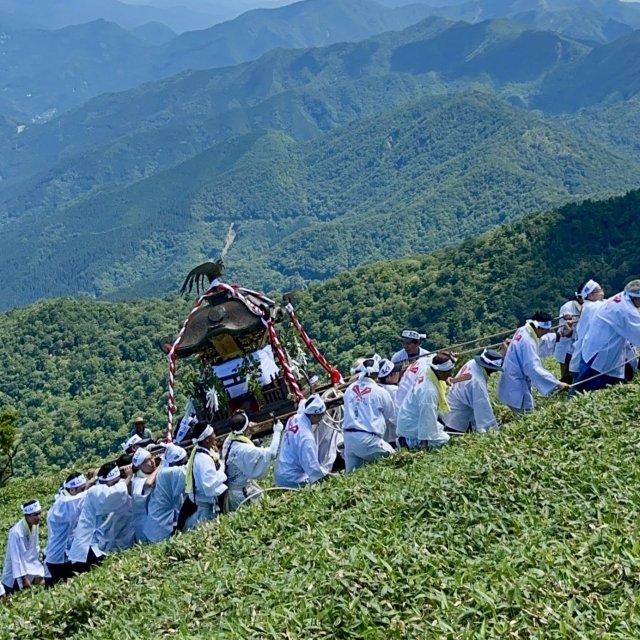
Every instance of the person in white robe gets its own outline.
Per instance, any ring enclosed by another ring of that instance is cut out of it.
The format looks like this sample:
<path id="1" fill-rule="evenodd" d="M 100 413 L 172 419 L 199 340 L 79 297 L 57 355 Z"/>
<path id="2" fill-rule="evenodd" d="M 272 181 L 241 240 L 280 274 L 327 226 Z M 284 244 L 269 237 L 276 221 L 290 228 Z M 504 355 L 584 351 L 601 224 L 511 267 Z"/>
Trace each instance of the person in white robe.
<path id="1" fill-rule="evenodd" d="M 172 535 L 176 528 L 180 511 L 184 499 L 188 454 L 184 448 L 171 444 L 166 447 L 164 457 L 156 476 L 154 488 L 149 498 L 147 510 L 147 517 L 143 528 L 144 538 L 149 542 L 155 543 L 167 539 Z"/>
<path id="2" fill-rule="evenodd" d="M 559 380 L 543 366 L 541 359 L 542 343 L 548 340 L 547 345 L 552 345 L 554 337 L 552 319 L 550 315 L 542 313 L 537 313 L 517 330 L 507 349 L 503 367 L 503 373 L 498 385 L 497 395 L 500 402 L 508 406 L 517 413 L 531 411 L 535 407 L 532 392 L 532 384 L 544 397 L 557 390 L 569 391 L 570 386 Z M 546 352 L 551 353 L 549 347 Z"/>
<path id="3" fill-rule="evenodd" d="M 556 361 L 560 364 L 561 370 L 560 380 L 568 384 L 572 383 L 572 379 L 569 367 L 574 348 L 574 343 L 576 338 L 578 325 L 583 304 L 582 292 L 585 282 L 578 286 L 573 299 L 566 302 L 562 305 L 559 311 L 559 328 L 560 336 L 555 343 L 554 354 Z"/>
<path id="4" fill-rule="evenodd" d="M 569 367 L 573 382 L 577 379 L 580 367 L 583 340 L 592 319 L 598 309 L 604 302 L 605 293 L 601 286 L 594 280 L 590 279 L 583 287 L 582 292 L 583 303 L 579 322 L 574 331 L 574 336 L 573 351 Z"/>
<path id="5" fill-rule="evenodd" d="M 402 369 L 402 364 L 395 364 L 390 360 L 382 360 L 380 364 L 380 370 L 378 376 L 378 382 L 389 394 L 394 404 L 394 412 L 392 420 L 387 421 L 387 425 L 383 439 L 395 448 L 397 440 L 396 428 L 398 409 L 397 395 Z"/>
<path id="6" fill-rule="evenodd" d="M 627 342 L 636 347 L 640 346 L 640 280 L 633 280 L 625 287 L 624 291 L 609 299 L 599 308 L 590 322 L 582 343 L 581 358 L 581 367 L 578 375 L 576 389 L 580 391 L 592 391 L 625 381 L 625 365 L 628 358 Z"/>
<path id="7" fill-rule="evenodd" d="M 352 472 L 366 463 L 395 453 L 394 448 L 383 439 L 388 425 L 396 419 L 396 412 L 393 400 L 387 390 L 376 383 L 380 368 L 380 357 L 376 354 L 370 358 L 366 358 L 351 372 L 359 377 L 346 389 L 344 396 L 344 419 L 343 423 L 345 464 L 347 472 Z"/>
<path id="8" fill-rule="evenodd" d="M 225 439 L 222 449 L 222 458 L 227 479 L 228 490 L 225 495 L 224 504 L 225 513 L 237 510 L 243 502 L 254 502 L 259 499 L 263 492 L 257 481 L 268 474 L 272 462 L 277 456 L 282 433 L 284 427 L 280 421 L 276 421 L 273 427 L 273 437 L 269 447 L 258 447 L 245 435 L 250 424 L 248 416 L 242 411 L 233 416 L 238 425 Z"/>
<path id="9" fill-rule="evenodd" d="M 45 549 L 45 576 L 47 584 L 52 585 L 60 581 L 66 580 L 72 576 L 72 567 L 68 557 L 68 553 L 71 547 L 79 518 L 83 507 L 87 489 L 95 483 L 95 479 L 88 481 L 84 474 L 77 472 L 68 476 L 64 482 L 62 490 L 47 513 L 47 543 Z"/>
<path id="10" fill-rule="evenodd" d="M 44 567 L 39 558 L 39 528 L 41 517 L 41 506 L 37 500 L 31 500 L 21 505 L 22 517 L 9 531 L 3 571 L 1 581 L 7 594 L 44 583 Z"/>
<path id="11" fill-rule="evenodd" d="M 75 574 L 89 570 L 92 565 L 100 563 L 109 552 L 116 547 L 116 542 L 112 538 L 115 530 L 112 522 L 114 514 L 130 508 L 130 500 L 129 487 L 131 480 L 131 472 L 129 468 L 124 479 L 121 479 L 121 471 L 115 463 L 107 463 L 100 468 L 97 475 L 97 484 L 87 490 L 82 508 L 75 531 L 73 541 L 67 555 L 72 564 L 72 570 Z"/>
<path id="12" fill-rule="evenodd" d="M 323 419 L 326 410 L 326 406 L 320 395 L 314 394 L 301 403 L 296 414 L 289 419 L 283 434 L 282 442 L 274 470 L 274 480 L 277 487 L 298 488 L 308 484 L 319 482 L 329 474 L 320 463 L 318 456 L 318 444 L 313 432 Z"/>
<path id="13" fill-rule="evenodd" d="M 443 415 L 443 420 L 449 431 L 464 433 L 471 431 L 479 433 L 485 433 L 489 430 L 499 428 L 492 406 L 488 386 L 489 376 L 496 372 L 502 371 L 503 355 L 498 351 L 490 349 L 484 349 L 481 353 L 470 360 L 462 367 L 457 376 L 461 381 L 452 385 L 447 397 L 450 411 Z"/>
<path id="14" fill-rule="evenodd" d="M 227 490 L 226 477 L 216 447 L 216 437 L 212 426 L 200 421 L 194 428 L 193 448 L 188 462 L 185 487 L 185 493 L 197 509 L 186 518 L 184 529 L 189 530 L 194 528 L 201 522 L 215 519 L 219 513 L 218 498 Z"/>
<path id="15" fill-rule="evenodd" d="M 395 353 L 391 357 L 391 361 L 395 364 L 401 363 L 407 361 L 413 361 L 419 357 L 427 355 L 429 352 L 425 349 L 421 347 L 421 343 L 428 336 L 414 329 L 406 329 L 402 331 L 400 339 L 403 348 Z"/>
<path id="16" fill-rule="evenodd" d="M 449 353 L 438 353 L 433 358 L 429 366 L 416 372 L 412 387 L 404 398 L 398 412 L 397 425 L 397 432 L 399 444 L 410 449 L 425 448 L 436 449 L 441 447 L 449 441 L 449 436 L 444 430 L 444 426 L 439 420 L 439 415 L 447 413 L 449 409 L 446 397 L 446 380 L 452 375 L 455 364 L 454 358 Z"/>
<path id="17" fill-rule="evenodd" d="M 154 489 L 157 471 L 155 459 L 149 451 L 141 448 L 134 453 L 132 460 L 131 503 L 132 518 L 135 535 L 135 541 L 143 543 L 148 541 L 144 529 L 147 518 L 148 510 L 148 503 L 151 495 Z"/>

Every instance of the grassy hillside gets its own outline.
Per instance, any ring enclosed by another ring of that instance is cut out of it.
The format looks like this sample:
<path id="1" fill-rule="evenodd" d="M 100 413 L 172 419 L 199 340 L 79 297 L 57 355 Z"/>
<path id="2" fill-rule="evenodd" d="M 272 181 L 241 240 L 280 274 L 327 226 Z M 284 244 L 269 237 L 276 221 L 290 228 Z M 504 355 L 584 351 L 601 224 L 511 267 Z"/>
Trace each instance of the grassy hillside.
<path id="1" fill-rule="evenodd" d="M 438 347 L 515 327 L 537 309 L 556 310 L 572 293 L 579 282 L 595 276 L 610 294 L 620 290 L 628 279 L 640 276 L 640 261 L 634 244 L 639 224 L 640 191 L 621 198 L 567 206 L 556 213 L 540 214 L 435 254 L 385 262 L 354 270 L 308 290 L 300 298 L 299 308 L 302 321 L 324 351 L 347 370 L 352 359 L 374 349 L 386 355 L 398 349 L 398 332 L 408 325 L 427 330 L 429 346 Z M 79 457 L 105 456 L 116 448 L 127 432 L 132 415 L 143 410 L 153 431 L 162 432 L 165 422 L 167 360 L 157 347 L 160 336 L 176 332 L 191 302 L 168 299 L 113 304 L 87 299 L 46 301 L 0 315 L 0 334 L 8 337 L 3 341 L 4 374 L 0 379 L 0 407 L 13 406 L 20 411 L 23 446 L 19 472 L 27 474 L 65 468 Z M 182 385 L 185 368 L 183 363 L 179 368 L 178 384 Z M 185 389 L 179 385 L 178 403 L 185 401 Z M 229 280 L 236 280 L 231 270 Z"/>
<path id="2" fill-rule="evenodd" d="M 102 567 L 61 587 L 15 598 L 8 607 L 0 607 L 0 638 L 81 639 L 200 637 L 241 638 L 575 638 L 636 638 L 637 632 L 640 547 L 637 541 L 640 495 L 640 473 L 637 462 L 638 385 L 629 385 L 566 403 L 561 401 L 509 425 L 503 432 L 487 437 L 466 436 L 438 453 L 403 454 L 295 494 L 271 495 L 258 506 L 158 546 L 133 550 L 108 560 Z"/>
<path id="3" fill-rule="evenodd" d="M 482 232 L 498 224 L 579 197 L 623 192 L 638 185 L 640 153 L 620 141 L 621 150 L 584 125 L 576 136 L 569 120 L 558 122 L 517 109 L 487 93 L 467 92 L 452 96 L 425 99 L 343 128 L 312 143 L 297 143 L 283 133 L 258 131 L 221 143 L 173 169 L 119 189 L 109 189 L 65 207 L 69 191 L 93 184 L 78 177 L 71 183 L 62 175 L 30 193 L 21 193 L 8 209 L 13 217 L 5 222 L 0 240 L 0 269 L 6 272 L 0 309 L 45 297 L 85 292 L 102 297 L 163 295 L 194 263 L 206 259 L 222 248 L 229 224 L 234 223 L 238 235 L 229 255 L 235 277 L 253 287 L 288 289 L 367 263 L 430 251 Z"/>

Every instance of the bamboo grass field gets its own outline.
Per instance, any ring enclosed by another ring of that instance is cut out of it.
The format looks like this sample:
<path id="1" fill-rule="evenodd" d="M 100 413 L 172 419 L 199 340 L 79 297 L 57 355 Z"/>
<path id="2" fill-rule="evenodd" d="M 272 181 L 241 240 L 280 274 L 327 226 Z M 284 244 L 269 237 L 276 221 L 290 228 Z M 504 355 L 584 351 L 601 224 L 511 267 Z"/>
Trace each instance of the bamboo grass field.
<path id="1" fill-rule="evenodd" d="M 0 608 L 1 638 L 73 639 L 209 637 L 242 638 L 635 638 L 640 614 L 640 541 L 638 537 L 640 494 L 637 430 L 640 386 L 636 383 L 566 401 L 555 397 L 536 412 L 509 423 L 498 433 L 460 438 L 438 453 L 405 453 L 295 493 L 269 493 L 259 505 L 153 547 L 138 547 L 108 559 L 101 567 L 59 587 L 19 595 Z M 19 494 L 32 490 L 43 498 L 44 480 L 27 480 Z M 16 506 L 2 500 L 2 526 L 9 523 Z"/>

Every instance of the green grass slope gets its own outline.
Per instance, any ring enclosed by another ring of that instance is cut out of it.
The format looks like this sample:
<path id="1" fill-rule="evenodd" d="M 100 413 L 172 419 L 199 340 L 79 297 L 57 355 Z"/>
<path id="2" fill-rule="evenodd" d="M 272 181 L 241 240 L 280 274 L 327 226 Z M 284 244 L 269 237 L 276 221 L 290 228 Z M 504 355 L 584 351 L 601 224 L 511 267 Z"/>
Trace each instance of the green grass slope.
<path id="1" fill-rule="evenodd" d="M 638 538 L 640 471 L 637 461 L 638 385 L 633 384 L 567 402 L 560 401 L 508 425 L 502 432 L 485 437 L 466 436 L 438 453 L 403 454 L 294 494 L 270 495 L 260 505 L 154 547 L 135 549 L 108 560 L 102 567 L 63 586 L 18 597 L 0 609 L 0 638 L 95 640 L 190 637 L 243 638 L 370 638 L 545 638 L 636 638 L 640 609 L 640 545 Z"/>

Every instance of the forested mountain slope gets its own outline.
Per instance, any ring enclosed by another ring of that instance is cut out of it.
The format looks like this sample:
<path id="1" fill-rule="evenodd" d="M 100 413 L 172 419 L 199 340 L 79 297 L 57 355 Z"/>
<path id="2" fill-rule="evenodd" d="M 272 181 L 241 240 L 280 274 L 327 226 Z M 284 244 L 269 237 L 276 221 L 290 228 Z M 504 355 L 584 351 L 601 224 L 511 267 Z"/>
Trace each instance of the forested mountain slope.
<path id="1" fill-rule="evenodd" d="M 0 204 L 13 194 L 30 190 L 30 185 L 19 182 L 33 176 L 38 184 L 48 184 L 53 179 L 68 184 L 72 194 L 85 191 L 89 180 L 94 190 L 117 182 L 132 181 L 181 162 L 224 139 L 260 128 L 272 128 L 284 131 L 297 139 L 308 139 L 341 125 L 375 114 L 421 96 L 455 91 L 461 87 L 482 85 L 522 102 L 552 70 L 583 57 L 591 48 L 552 33 L 529 31 L 505 20 L 477 24 L 451 23 L 434 17 L 400 32 L 386 33 L 363 42 L 307 50 L 271 51 L 256 61 L 222 69 L 186 73 L 125 92 L 101 96 L 39 127 L 30 126 L 15 136 L 10 147 L 0 148 Z"/>
<path id="2" fill-rule="evenodd" d="M 219 68 L 257 59 L 269 50 L 303 48 L 362 40 L 385 31 L 400 30 L 416 23 L 431 13 L 426 5 L 414 5 L 395 9 L 382 6 L 373 0 L 304 0 L 285 7 L 250 11 L 237 18 L 210 28 L 187 32 L 177 37 L 169 37 L 162 32 L 160 42 L 149 42 L 142 25 L 130 32 L 117 24 L 102 19 L 54 30 L 13 29 L 0 23 L 0 71 L 5 82 L 0 98 L 0 112 L 14 116 L 17 122 L 29 124 L 33 117 L 50 119 L 52 115 L 78 105 L 99 94 L 132 88 L 146 81 L 158 80 L 190 69 Z"/>
<path id="3" fill-rule="evenodd" d="M 404 453 L 296 493 L 266 494 L 260 503 L 159 545 L 136 548 L 108 558 L 103 565 L 54 589 L 19 595 L 0 610 L 0 637 L 40 640 L 111 640 L 118 637 L 147 640 L 176 637 L 385 639 L 390 638 L 599 638 L 636 639 L 640 610 L 635 593 L 640 553 L 637 537 L 640 497 L 640 473 L 637 463 L 638 383 L 580 397 L 568 403 L 557 397 L 548 407 L 514 421 L 496 435 L 462 437 L 437 453 Z M 53 477 L 46 488 L 40 483 L 16 483 L 0 513 L 0 521 L 5 527 L 16 520 L 16 503 L 33 495 L 48 505 L 57 483 Z"/>
<path id="4" fill-rule="evenodd" d="M 640 259 L 634 245 L 639 229 L 640 190 L 624 197 L 563 207 L 559 212 L 535 215 L 434 255 L 376 264 L 342 275 L 302 293 L 299 303 L 300 318 L 323 350 L 346 371 L 353 358 L 375 349 L 386 356 L 398 348 L 398 331 L 409 325 L 428 331 L 428 346 L 435 348 L 517 326 L 539 308 L 554 312 L 582 280 L 594 276 L 610 294 L 619 291 L 628 279 L 640 276 Z M 23 443 L 19 471 L 27 474 L 68 467 L 75 459 L 109 455 L 126 435 L 133 413 L 145 412 L 151 429 L 161 434 L 165 426 L 167 358 L 160 351 L 156 340 L 167 333 L 176 333 L 192 301 L 156 300 L 112 304 L 85 299 L 49 300 L 0 315 L 0 333 L 3 339 L 4 368 L 0 383 L 0 407 L 15 406 L 20 412 Z M 179 404 L 185 402 L 185 362 L 178 368 Z"/>
<path id="5" fill-rule="evenodd" d="M 253 287 L 291 289 L 367 262 L 426 252 L 476 234 L 505 221 L 582 196 L 623 192 L 637 185 L 640 168 L 636 153 L 626 147 L 621 151 L 581 129 L 581 136 L 574 135 L 567 122 L 557 122 L 512 107 L 488 93 L 468 92 L 452 96 L 425 99 L 340 130 L 312 143 L 298 144 L 279 132 L 255 132 L 218 145 L 175 168 L 122 189 L 111 189 L 69 207 L 41 191 L 28 207 L 24 196 L 9 209 L 30 208 L 31 212 L 5 221 L 0 239 L 0 269 L 6 273 L 0 306 L 5 308 L 41 297 L 85 292 L 102 297 L 147 296 L 165 293 L 182 272 L 221 249 L 230 223 L 234 223 L 237 237 L 229 253 L 235 276 Z"/>

